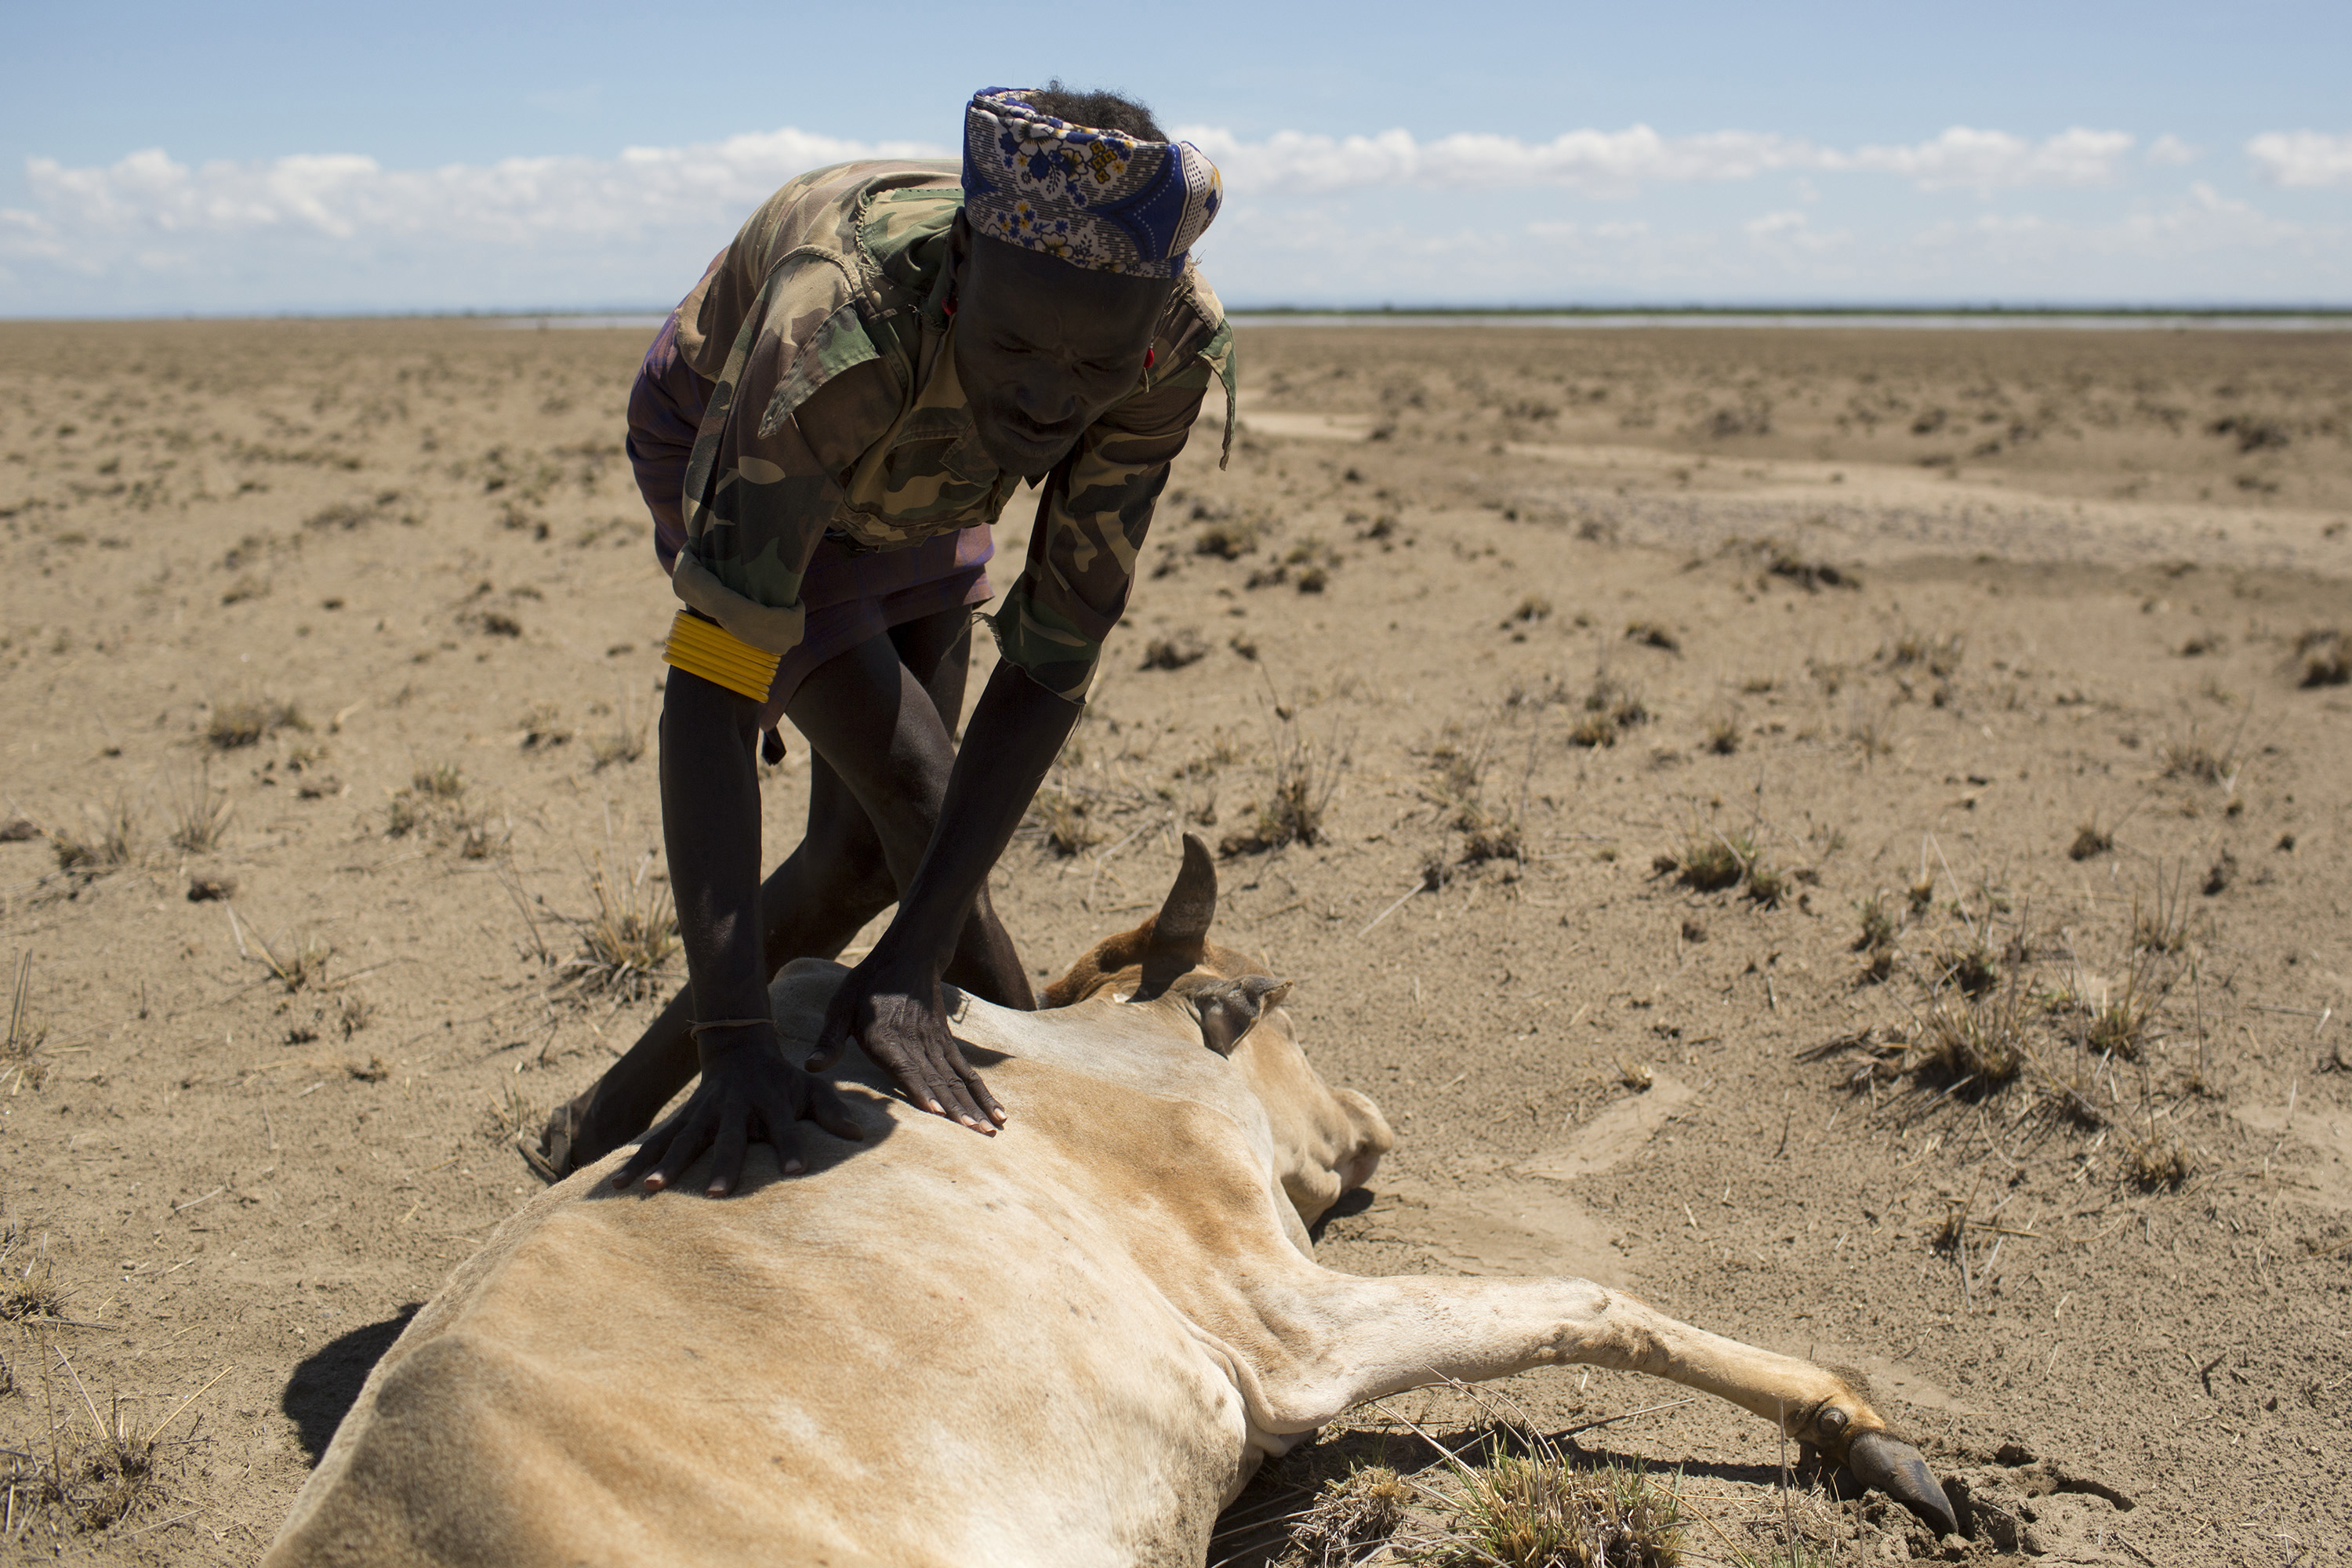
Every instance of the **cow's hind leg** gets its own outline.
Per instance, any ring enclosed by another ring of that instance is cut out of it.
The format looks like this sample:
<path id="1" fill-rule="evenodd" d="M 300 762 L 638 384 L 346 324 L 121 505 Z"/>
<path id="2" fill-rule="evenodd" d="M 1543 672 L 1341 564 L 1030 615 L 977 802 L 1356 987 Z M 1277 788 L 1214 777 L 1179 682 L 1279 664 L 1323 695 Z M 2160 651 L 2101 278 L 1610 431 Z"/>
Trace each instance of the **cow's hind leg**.
<path id="1" fill-rule="evenodd" d="M 1314 1370 L 1292 1384 L 1305 1403 L 1321 1406 L 1313 1426 L 1351 1405 L 1444 1379 L 1478 1383 L 1543 1365 L 1588 1364 L 1644 1373 L 1716 1394 L 1778 1424 L 1787 1435 L 1844 1464 L 1866 1483 L 1895 1498 L 1944 1534 L 1957 1528 L 1951 1505 L 1915 1447 L 1893 1435 L 1887 1423 L 1843 1377 L 1809 1362 L 1761 1350 L 1671 1319 L 1633 1297 L 1583 1279 L 1507 1280 L 1338 1277 L 1323 1313 L 1332 1337 Z M 1274 1370 L 1265 1388 L 1267 1414 L 1293 1430 L 1273 1385 L 1292 1380 Z"/>

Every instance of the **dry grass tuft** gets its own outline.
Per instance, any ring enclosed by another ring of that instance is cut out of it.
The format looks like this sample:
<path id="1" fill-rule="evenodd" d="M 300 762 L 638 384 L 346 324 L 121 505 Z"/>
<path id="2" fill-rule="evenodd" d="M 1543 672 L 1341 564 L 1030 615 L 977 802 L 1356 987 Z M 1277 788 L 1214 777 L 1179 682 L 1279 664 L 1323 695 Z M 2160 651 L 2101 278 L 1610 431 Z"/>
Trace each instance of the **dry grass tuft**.
<path id="1" fill-rule="evenodd" d="M 1647 620 L 1637 620 L 1628 624 L 1624 634 L 1627 638 L 1642 645 L 1676 653 L 1680 651 L 1680 641 L 1674 632 L 1661 622 Z"/>
<path id="2" fill-rule="evenodd" d="M 625 703 L 617 711 L 610 727 L 591 734 L 587 742 L 594 768 L 600 770 L 607 766 L 633 763 L 642 758 L 646 751 L 646 724 Z"/>
<path id="3" fill-rule="evenodd" d="M 21 952 L 10 996 L 7 1034 L 0 1046 L 0 1078 L 8 1080 L 11 1094 L 26 1085 L 38 1090 L 45 1079 L 47 1068 L 42 1050 L 47 1036 L 47 1026 L 35 1018 L 28 1008 L 31 952 Z"/>
<path id="4" fill-rule="evenodd" d="M 51 1426 L 46 1458 L 21 1450 L 0 1450 L 12 1533 L 20 1537 L 37 1511 L 53 1509 L 71 1528 L 92 1532 L 106 1531 L 126 1520 L 159 1486 L 158 1452 L 164 1433 L 213 1384 L 186 1397 L 157 1424 L 142 1430 L 130 1412 L 131 1402 L 115 1396 L 103 1415 L 68 1356 L 59 1351 L 57 1362 L 68 1374 L 89 1418 L 89 1436 L 84 1438 L 74 1423 L 59 1422 Z"/>
<path id="5" fill-rule="evenodd" d="M 457 800 L 464 795 L 467 783 L 455 763 L 445 762 L 416 769 L 412 775 L 411 787 L 414 794 L 424 799 L 446 802 Z"/>
<path id="6" fill-rule="evenodd" d="M 1147 646 L 1140 668 L 1172 670 L 1181 669 L 1199 661 L 1209 652 L 1208 646 L 1196 628 L 1183 627 L 1168 636 L 1151 638 Z"/>
<path id="7" fill-rule="evenodd" d="M 1030 815 L 1041 831 L 1044 842 L 1054 854 L 1065 858 L 1076 857 L 1103 840 L 1104 834 L 1090 821 L 1090 803 L 1084 793 L 1058 785 L 1046 785 L 1034 799 Z"/>
<path id="8" fill-rule="evenodd" d="M 1678 1486 L 1638 1468 L 1612 1464 L 1591 1468 L 1572 1468 L 1549 1438 L 1522 1431 L 1533 1452 L 1512 1453 L 1499 1438 L 1490 1443 L 1486 1458 L 1476 1466 L 1455 1464 L 1455 1485 L 1444 1492 L 1440 1518 L 1424 1531 L 1415 1531 L 1411 1560 L 1437 1568 L 1667 1568 L 1681 1562 L 1684 1542 L 1683 1506 Z"/>
<path id="9" fill-rule="evenodd" d="M 51 846 L 60 869 L 92 877 L 122 868 L 136 859 L 138 830 L 127 801 L 119 796 L 105 811 L 90 810 L 90 830 L 85 835 L 60 828 L 50 833 Z"/>
<path id="10" fill-rule="evenodd" d="M 1347 1475 L 1326 1481 L 1320 1493 L 1291 1530 L 1291 1543 L 1310 1568 L 1348 1568 L 1377 1553 L 1402 1523 L 1414 1493 L 1390 1466 L 1372 1464 L 1351 1469 Z"/>
<path id="11" fill-rule="evenodd" d="M 1881 660 L 1895 668 L 1921 668 L 1936 678 L 1947 677 L 1958 668 L 1965 652 L 1965 637 L 1958 631 L 1932 635 L 1906 626 L 1880 653 Z"/>
<path id="12" fill-rule="evenodd" d="M 215 749 L 226 751 L 252 745 L 285 728 L 306 732 L 310 727 L 295 704 L 265 698 L 241 698 L 215 703 L 208 717 L 205 732 L 207 742 Z"/>
<path id="13" fill-rule="evenodd" d="M 2352 636 L 2340 629 L 2323 628 L 2307 631 L 2297 639 L 2294 657 L 2299 666 L 2298 682 L 2304 689 L 2352 683 Z"/>
<path id="14" fill-rule="evenodd" d="M 1894 749 L 1890 716 L 1885 709 L 1858 695 L 1851 704 L 1844 730 L 1844 738 L 1859 750 L 1865 763 L 1877 757 L 1891 754 Z"/>
<path id="15" fill-rule="evenodd" d="M 1731 755 L 1738 752 L 1743 737 L 1743 731 L 1739 718 L 1736 713 L 1722 713 L 1710 718 L 1705 724 L 1704 749 L 1717 755 Z"/>
<path id="16" fill-rule="evenodd" d="M 1234 561 L 1256 549 L 1261 542 L 1262 531 L 1255 519 L 1227 519 L 1213 521 L 1194 540 L 1193 552 L 1229 561 Z"/>
<path id="17" fill-rule="evenodd" d="M 295 943 L 289 940 L 283 952 L 256 934 L 255 942 L 259 950 L 259 960 L 289 994 L 323 983 L 333 949 L 324 940 L 311 936 Z"/>
<path id="18" fill-rule="evenodd" d="M 1997 995 L 1980 998 L 1948 996 L 1934 1005 L 1924 1023 L 1915 1070 L 1927 1073 L 1951 1084 L 1970 1083 L 1982 1091 L 2004 1085 L 2017 1079 L 2027 1059 L 2021 986 L 2014 982 Z"/>
<path id="19" fill-rule="evenodd" d="M 562 967 L 572 984 L 583 994 L 615 994 L 630 1001 L 640 1000 L 656 987 L 657 974 L 677 948 L 677 928 L 668 889 L 651 879 L 652 856 L 642 858 L 634 874 L 624 881 L 612 876 L 601 851 L 589 872 L 591 892 L 597 905 L 594 914 L 571 921 L 580 937 L 581 952 Z"/>
<path id="20" fill-rule="evenodd" d="M 1224 837 L 1219 851 L 1225 856 L 1268 851 L 1295 843 L 1309 846 L 1324 841 L 1324 821 L 1346 757 L 1328 757 L 1291 718 L 1276 721 L 1269 749 L 1273 775 L 1269 795 L 1258 806 L 1252 826 Z"/>
<path id="21" fill-rule="evenodd" d="M 536 1132 L 544 1126 L 549 1109 L 525 1094 L 518 1085 L 509 1081 L 501 1085 L 501 1093 L 488 1103 L 485 1121 L 486 1135 L 492 1142 L 506 1143 L 526 1132 Z"/>
<path id="22" fill-rule="evenodd" d="M 173 802 L 173 825 L 167 839 L 173 847 L 191 853 L 205 853 L 218 847 L 234 810 L 226 792 L 210 785 L 208 768 L 186 778 Z"/>
<path id="23" fill-rule="evenodd" d="M 2125 1151 L 2125 1173 L 2128 1180 L 2142 1192 L 2178 1191 L 2196 1174 L 2198 1167 L 2193 1155 L 2179 1139 L 2149 1135 L 2130 1137 Z"/>
<path id="24" fill-rule="evenodd" d="M 2157 747 L 2157 757 L 2167 779 L 2184 779 L 2209 785 L 2234 786 L 2242 764 L 2236 735 L 2218 745 L 2192 721 L 2184 731 L 2174 735 Z"/>
<path id="25" fill-rule="evenodd" d="M 1895 947 L 1899 930 L 1896 916 L 1885 894 L 1881 893 L 1855 904 L 1860 924 L 1859 933 L 1852 947 L 1853 951 L 1873 953 L 1889 952 Z"/>
<path id="26" fill-rule="evenodd" d="M 2068 849 L 2069 859 L 2079 862 L 2113 850 L 2114 836 L 2111 829 L 2101 826 L 2095 817 L 2087 819 L 2078 827 L 2077 832 Z"/>
<path id="27" fill-rule="evenodd" d="M 1654 874 L 1673 877 L 1681 884 L 1701 893 L 1743 887 L 1748 897 L 1767 908 L 1778 908 L 1808 874 L 1787 872 L 1769 860 L 1749 833 L 1727 834 L 1716 829 L 1695 829 L 1679 852 L 1661 853 L 1653 858 Z"/>

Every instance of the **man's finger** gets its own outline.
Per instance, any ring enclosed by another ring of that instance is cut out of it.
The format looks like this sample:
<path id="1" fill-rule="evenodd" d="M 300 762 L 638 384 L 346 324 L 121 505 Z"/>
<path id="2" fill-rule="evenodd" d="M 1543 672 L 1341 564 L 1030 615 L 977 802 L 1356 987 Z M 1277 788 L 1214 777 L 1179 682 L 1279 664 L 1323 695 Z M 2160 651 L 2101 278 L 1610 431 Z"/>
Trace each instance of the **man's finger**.
<path id="1" fill-rule="evenodd" d="M 807 1086 L 806 1107 L 803 1115 L 831 1135 L 849 1142 L 863 1142 L 863 1130 L 851 1115 L 848 1106 L 829 1082 L 810 1079 Z"/>
<path id="2" fill-rule="evenodd" d="M 828 1069 L 838 1060 L 854 1033 L 855 1005 L 850 997 L 851 985 L 845 984 L 835 992 L 828 1008 L 815 1045 L 805 1060 L 805 1069 L 814 1071 Z"/>
<path id="3" fill-rule="evenodd" d="M 963 1054 L 962 1041 L 952 1041 L 950 1065 L 955 1068 L 967 1092 L 995 1125 L 1002 1125 L 1007 1121 L 1007 1114 L 990 1091 L 981 1075 Z"/>
<path id="4" fill-rule="evenodd" d="M 714 1146 L 714 1156 L 706 1192 L 710 1197 L 724 1197 L 739 1184 L 750 1134 L 748 1113 L 740 1106 L 730 1106 L 722 1112 Z"/>
<path id="5" fill-rule="evenodd" d="M 636 1152 L 614 1174 L 612 1181 L 615 1189 L 625 1189 L 658 1162 L 667 1151 L 682 1120 L 682 1112 L 651 1130 L 643 1140 Z M 658 1187 L 649 1185 L 649 1190 L 658 1191 Z"/>
<path id="6" fill-rule="evenodd" d="M 807 1169 L 790 1094 L 778 1086 L 762 1083 L 756 1093 L 767 1142 L 771 1144 L 779 1170 L 785 1175 L 797 1175 Z"/>
<path id="7" fill-rule="evenodd" d="M 984 1113 L 966 1091 L 960 1079 L 942 1064 L 935 1064 L 931 1069 L 930 1086 L 935 1096 L 948 1106 L 947 1114 L 962 1124 L 979 1130 L 994 1131 Z"/>
<path id="8" fill-rule="evenodd" d="M 699 1105 L 690 1101 L 683 1115 L 683 1123 L 657 1168 L 644 1179 L 648 1189 L 658 1192 L 673 1184 L 710 1144 L 715 1131 L 712 1115 L 706 1102 Z"/>

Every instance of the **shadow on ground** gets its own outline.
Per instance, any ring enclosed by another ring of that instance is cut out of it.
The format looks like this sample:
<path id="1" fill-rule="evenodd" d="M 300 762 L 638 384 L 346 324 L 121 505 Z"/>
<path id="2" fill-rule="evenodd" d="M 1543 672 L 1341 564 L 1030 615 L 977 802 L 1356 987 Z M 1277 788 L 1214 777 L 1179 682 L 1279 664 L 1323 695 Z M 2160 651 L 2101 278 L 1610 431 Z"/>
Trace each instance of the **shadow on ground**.
<path id="1" fill-rule="evenodd" d="M 423 1303 L 408 1303 L 387 1320 L 358 1328 L 332 1341 L 298 1364 L 281 1394 L 280 1408 L 294 1422 L 310 1463 L 315 1467 L 375 1363 L 392 1345 Z"/>

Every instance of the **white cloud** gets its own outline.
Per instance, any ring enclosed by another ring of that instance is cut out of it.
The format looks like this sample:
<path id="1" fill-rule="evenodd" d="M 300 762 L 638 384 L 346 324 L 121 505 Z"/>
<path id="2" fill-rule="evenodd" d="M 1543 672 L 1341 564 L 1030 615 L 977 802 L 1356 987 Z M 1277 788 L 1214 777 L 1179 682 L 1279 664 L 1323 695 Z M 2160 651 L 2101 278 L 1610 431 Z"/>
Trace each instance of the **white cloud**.
<path id="1" fill-rule="evenodd" d="M 2247 142 L 2245 149 L 2258 177 L 2276 185 L 2290 187 L 2317 187 L 2352 184 L 2352 134 L 2337 135 L 2308 131 L 2262 133 Z"/>
<path id="2" fill-rule="evenodd" d="M 1866 146 L 1852 153 L 1822 153 L 1822 168 L 1885 173 L 1910 178 L 1923 190 L 1970 189 L 1988 194 L 1993 189 L 2037 185 L 2080 186 L 2109 183 L 2136 142 L 2129 133 L 2074 128 L 2037 143 L 2006 132 L 1954 126 L 1929 142 L 1906 146 Z"/>
<path id="3" fill-rule="evenodd" d="M 2174 134 L 2165 132 L 2151 142 L 2145 155 L 2145 162 L 2152 166 L 2177 166 L 2194 162 L 2201 153 Z"/>
<path id="4" fill-rule="evenodd" d="M 1763 132 L 1672 137 L 1641 125 L 1533 141 L 1464 133 L 1423 141 L 1402 130 L 1352 138 L 1288 132 L 1249 142 L 1215 129 L 1190 132 L 1222 164 L 1233 199 L 1202 252 L 1228 300 L 1555 300 L 1600 289 L 1619 297 L 2343 298 L 2352 288 L 2342 225 L 2296 227 L 2200 182 L 2185 195 L 2159 191 L 2150 169 L 2195 155 L 2176 138 L 2079 129 L 2042 139 L 1957 126 L 1924 142 L 1838 149 Z M 156 149 L 89 168 L 30 158 L 15 205 L 0 210 L 0 314 L 595 308 L 667 302 L 779 183 L 805 169 L 856 156 L 943 154 L 934 145 L 854 142 L 789 129 L 688 146 L 630 148 L 610 157 L 521 158 L 402 171 L 359 154 L 307 153 L 258 162 L 184 163 Z M 2352 185 L 2352 137 L 2277 132 L 2246 145 L 2259 173 L 2278 185 Z"/>
<path id="5" fill-rule="evenodd" d="M 46 157 L 26 160 L 36 211 L 8 213 L 13 224 L 37 233 L 170 240 L 199 236 L 308 232 L 339 240 L 384 236 L 515 244 L 543 238 L 591 239 L 634 236 L 718 215 L 736 223 L 787 177 L 813 167 L 865 156 L 945 156 L 942 148 L 914 142 L 862 143 L 787 129 L 698 146 L 625 149 L 617 158 L 513 158 L 485 165 L 453 164 L 424 171 L 388 171 L 369 156 L 301 153 L 260 163 L 215 162 L 191 168 L 159 150 L 140 151 L 106 168 L 68 168 Z"/>
<path id="6" fill-rule="evenodd" d="M 2104 184 L 2114 178 L 2136 139 L 2126 132 L 2073 129 L 2038 142 L 2005 132 L 1952 127 L 1927 142 L 1841 151 L 1769 132 L 1728 132 L 1670 138 L 1639 123 L 1623 131 L 1578 130 L 1540 143 L 1496 135 L 1456 133 L 1424 142 L 1402 129 L 1342 138 L 1286 131 L 1253 143 L 1213 126 L 1179 130 L 1216 161 L 1229 187 L 1239 193 L 1325 194 L 1354 188 L 1410 185 L 1439 187 L 1551 184 L 1598 195 L 1631 195 L 1644 184 L 1741 180 L 1782 171 L 1880 173 L 1906 177 L 1925 190 Z"/>

